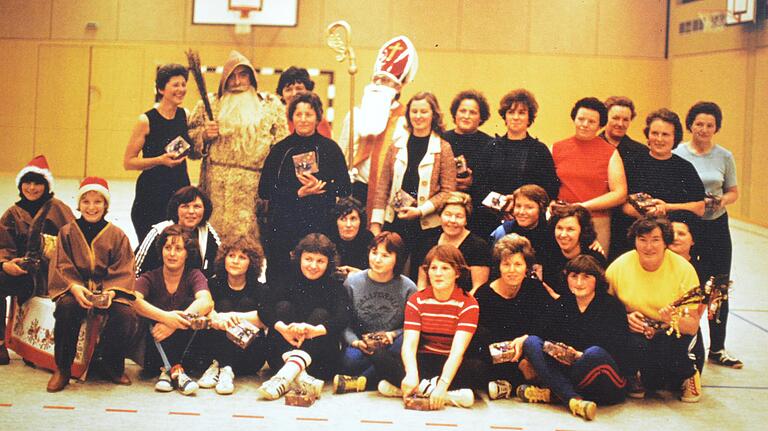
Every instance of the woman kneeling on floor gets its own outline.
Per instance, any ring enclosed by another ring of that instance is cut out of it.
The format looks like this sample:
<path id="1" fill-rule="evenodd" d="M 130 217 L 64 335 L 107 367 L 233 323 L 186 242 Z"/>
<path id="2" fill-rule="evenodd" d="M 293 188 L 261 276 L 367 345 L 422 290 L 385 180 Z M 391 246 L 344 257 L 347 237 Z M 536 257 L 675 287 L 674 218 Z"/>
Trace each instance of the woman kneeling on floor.
<path id="1" fill-rule="evenodd" d="M 81 214 L 80 218 L 62 227 L 58 235 L 55 256 L 49 267 L 49 294 L 56 303 L 54 332 L 56 369 L 47 386 L 48 392 L 58 392 L 65 388 L 71 376 L 71 368 L 76 354 L 78 337 L 81 325 L 86 318 L 92 323 L 103 326 L 98 347 L 102 354 L 104 371 L 113 383 L 130 386 L 131 382 L 124 372 L 127 341 L 133 337 L 136 325 L 136 316 L 130 304 L 134 299 L 133 255 L 128 238 L 121 230 L 104 219 L 110 200 L 110 195 L 107 182 L 103 179 L 89 176 L 81 182 L 78 194 L 78 210 Z"/>
<path id="2" fill-rule="evenodd" d="M 198 331 L 191 328 L 191 319 L 195 316 L 206 316 L 213 307 L 213 303 L 206 278 L 199 269 L 200 263 L 199 251 L 196 241 L 179 225 L 172 225 L 165 228 L 158 237 L 155 244 L 163 260 L 161 267 L 145 273 L 135 281 L 136 297 L 135 307 L 137 314 L 150 320 L 150 335 L 146 340 L 146 347 L 144 369 L 149 371 L 161 369 L 161 373 L 154 389 L 161 392 L 171 392 L 175 386 L 183 395 L 191 395 L 198 389 L 198 385 L 187 376 L 182 365 L 190 359 L 188 355 Z"/>
<path id="3" fill-rule="evenodd" d="M 234 240 L 225 239 L 219 251 L 216 264 L 217 274 L 209 282 L 215 306 L 210 315 L 213 331 L 209 331 L 206 346 L 216 359 L 197 382 L 201 388 L 214 388 L 218 394 L 231 394 L 234 390 L 233 380 L 236 373 L 240 375 L 257 373 L 265 364 L 267 352 L 267 344 L 263 332 L 266 328 L 259 316 L 263 309 L 266 298 L 266 286 L 256 280 L 260 276 L 263 259 L 263 251 L 258 244 L 244 237 Z M 237 343 L 229 338 L 234 336 L 240 336 Z"/>
<path id="4" fill-rule="evenodd" d="M 312 233 L 301 239 L 292 253 L 293 273 L 289 275 L 288 284 L 270 287 L 268 304 L 261 317 L 270 330 L 268 334 L 269 351 L 268 360 L 270 368 L 278 372 L 257 390 L 263 399 L 274 400 L 286 393 L 294 382 L 307 392 L 319 397 L 324 382 L 311 375 L 324 379 L 331 378 L 337 370 L 341 352 L 340 345 L 343 330 L 347 327 L 349 320 L 349 299 L 336 272 L 336 247 L 324 234 Z"/>
<path id="5" fill-rule="evenodd" d="M 624 401 L 626 394 L 626 381 L 621 366 L 625 361 L 628 332 L 626 314 L 623 306 L 618 300 L 607 293 L 607 284 L 602 266 L 593 256 L 579 255 L 568 262 L 565 267 L 566 281 L 569 291 L 558 299 L 545 318 L 546 326 L 536 335 L 524 336 L 523 353 L 535 370 L 545 389 L 526 385 L 518 386 L 517 395 L 526 402 L 548 402 L 551 398 L 550 392 L 568 406 L 573 414 L 591 420 L 595 418 L 597 404 L 612 404 Z"/>
<path id="6" fill-rule="evenodd" d="M 402 361 L 394 354 L 374 356 L 375 367 L 385 379 L 379 382 L 378 391 L 386 396 L 401 397 L 406 399 L 412 395 L 429 398 L 429 409 L 434 410 L 440 409 L 447 403 L 468 408 L 474 403 L 474 394 L 470 388 L 481 380 L 480 376 L 472 375 L 482 368 L 462 359 L 477 327 L 479 309 L 476 300 L 467 293 L 471 288 L 468 266 L 460 251 L 452 245 L 436 245 L 426 256 L 424 266 L 428 279 L 428 286 L 423 290 L 411 296 L 406 304 L 402 353 Z"/>
<path id="7" fill-rule="evenodd" d="M 389 351 L 399 356 L 401 350 L 405 304 L 409 297 L 417 291 L 416 286 L 412 280 L 401 274 L 404 264 L 404 242 L 398 233 L 383 231 L 370 242 L 368 255 L 369 269 L 350 274 L 344 284 L 352 305 L 351 320 L 344 333 L 346 346 L 343 353 L 342 372 L 350 375 L 337 375 L 334 379 L 334 392 L 339 393 L 355 390 L 373 389 L 379 380 L 371 358 L 379 351 Z"/>

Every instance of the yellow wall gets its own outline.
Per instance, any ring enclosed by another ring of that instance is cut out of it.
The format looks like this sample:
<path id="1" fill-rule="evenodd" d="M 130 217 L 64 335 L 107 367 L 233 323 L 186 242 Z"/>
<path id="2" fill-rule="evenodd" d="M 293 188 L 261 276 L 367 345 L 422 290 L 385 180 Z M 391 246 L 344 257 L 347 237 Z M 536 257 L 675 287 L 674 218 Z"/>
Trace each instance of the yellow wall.
<path id="1" fill-rule="evenodd" d="M 764 27 L 764 19 L 759 25 L 747 24 L 726 27 L 717 31 L 698 32 L 681 34 L 678 30 L 679 23 L 707 14 L 723 10 L 725 2 L 720 0 L 699 0 L 685 5 L 673 0 L 670 17 L 670 106 L 683 116 L 692 104 L 700 100 L 716 101 L 724 112 L 723 127 L 716 137 L 716 142 L 732 151 L 736 159 L 741 199 L 732 206 L 731 212 L 734 216 L 764 225 L 768 224 L 768 202 L 763 197 L 763 191 L 768 189 L 768 179 L 760 173 L 768 154 L 762 138 L 768 131 L 768 110 L 764 102 L 768 97 L 768 33 Z"/>

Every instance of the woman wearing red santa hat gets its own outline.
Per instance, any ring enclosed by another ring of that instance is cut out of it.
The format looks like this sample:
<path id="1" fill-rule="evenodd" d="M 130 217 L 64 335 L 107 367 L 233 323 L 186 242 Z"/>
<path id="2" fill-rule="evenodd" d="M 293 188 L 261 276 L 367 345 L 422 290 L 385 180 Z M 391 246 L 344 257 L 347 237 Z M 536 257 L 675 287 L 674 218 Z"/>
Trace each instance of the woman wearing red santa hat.
<path id="1" fill-rule="evenodd" d="M 34 294 L 46 294 L 47 287 L 48 256 L 40 261 L 40 266 L 29 264 L 37 261 L 41 256 L 44 235 L 48 246 L 44 249 L 53 251 L 52 242 L 61 227 L 75 219 L 71 209 L 60 200 L 53 196 L 53 177 L 45 157 L 39 154 L 29 162 L 16 176 L 16 185 L 19 190 L 20 199 L 4 213 L 0 219 L 0 365 L 7 365 L 9 361 L 8 352 L 4 342 L 6 310 L 5 303 L 7 296 L 16 296 L 19 302 L 23 302 Z M 32 250 L 27 249 L 32 244 Z"/>
<path id="2" fill-rule="evenodd" d="M 95 321 L 107 319 L 99 338 L 103 359 L 102 365 L 105 373 L 116 384 L 128 385 L 132 382 L 124 373 L 125 350 L 135 331 L 137 318 L 131 304 L 134 299 L 134 257 L 128 238 L 121 230 L 104 219 L 110 202 L 110 194 L 107 182 L 99 177 L 87 177 L 81 182 L 77 202 L 81 217 L 63 227 L 59 233 L 55 255 L 49 278 L 50 297 L 56 302 L 54 331 L 56 371 L 48 383 L 47 389 L 50 393 L 60 391 L 68 384 L 76 351 L 78 335 L 82 321 L 87 318 Z"/>

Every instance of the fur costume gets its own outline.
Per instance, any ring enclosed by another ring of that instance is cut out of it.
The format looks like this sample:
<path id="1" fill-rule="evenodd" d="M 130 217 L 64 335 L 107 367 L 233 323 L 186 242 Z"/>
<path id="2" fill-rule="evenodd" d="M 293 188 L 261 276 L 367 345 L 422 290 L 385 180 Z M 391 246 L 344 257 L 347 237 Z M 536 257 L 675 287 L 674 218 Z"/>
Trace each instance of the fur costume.
<path id="1" fill-rule="evenodd" d="M 225 64 L 217 96 L 209 95 L 215 120 L 219 122 L 219 137 L 211 140 L 208 155 L 202 154 L 205 142 L 205 111 L 202 101 L 198 102 L 190 118 L 189 134 L 194 144 L 194 151 L 190 158 L 203 158 L 201 169 L 199 186 L 209 197 L 213 205 L 213 211 L 210 222 L 220 233 L 227 235 L 246 235 L 258 240 L 260 235 L 257 220 L 257 206 L 260 201 L 257 191 L 264 161 L 272 146 L 288 135 L 288 129 L 285 108 L 279 98 L 274 95 L 266 93 L 255 93 L 260 117 L 255 128 L 235 127 L 230 130 L 226 127 L 227 118 L 220 118 L 227 80 L 237 66 L 243 65 L 250 70 L 252 85 L 256 89 L 255 72 L 247 58 L 233 51 Z"/>

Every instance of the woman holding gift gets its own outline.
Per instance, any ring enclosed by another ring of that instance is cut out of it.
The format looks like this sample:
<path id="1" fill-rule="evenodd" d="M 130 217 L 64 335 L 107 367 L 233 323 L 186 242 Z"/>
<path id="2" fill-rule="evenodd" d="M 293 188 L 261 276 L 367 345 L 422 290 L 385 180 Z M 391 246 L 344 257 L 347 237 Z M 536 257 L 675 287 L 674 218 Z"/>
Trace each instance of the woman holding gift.
<path id="1" fill-rule="evenodd" d="M 187 112 L 181 106 L 187 91 L 188 68 L 178 64 L 167 64 L 159 67 L 156 74 L 155 89 L 155 107 L 139 116 L 126 149 L 123 163 L 124 169 L 142 171 L 137 180 L 134 203 L 131 212 L 131 217 L 138 239 L 144 238 L 154 224 L 165 220 L 165 210 L 172 195 L 179 189 L 190 184 L 183 144 L 178 138 L 184 139 L 187 145 L 191 142 L 187 134 Z M 181 146 L 170 151 L 165 148 L 172 142 L 180 142 Z"/>
<path id="2" fill-rule="evenodd" d="M 110 203 L 110 194 L 107 182 L 103 178 L 89 177 L 81 181 L 77 202 L 81 217 L 63 227 L 58 234 L 55 256 L 50 266 L 48 287 L 50 296 L 56 302 L 54 331 L 56 370 L 46 386 L 49 393 L 63 390 L 69 381 L 77 347 L 78 336 L 82 322 L 87 318 L 96 323 L 107 320 L 99 338 L 102 352 L 104 370 L 113 383 L 130 386 L 131 381 L 124 372 L 124 365 L 128 343 L 135 333 L 136 316 L 131 305 L 134 299 L 133 255 L 128 238 L 121 230 L 104 219 Z"/>

